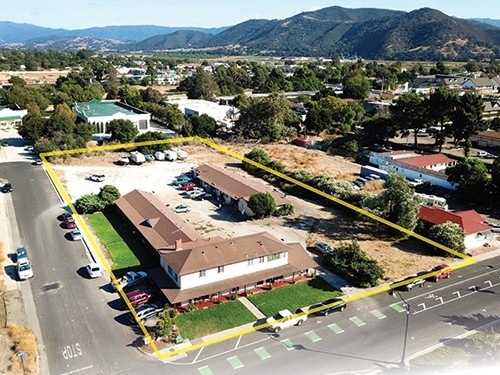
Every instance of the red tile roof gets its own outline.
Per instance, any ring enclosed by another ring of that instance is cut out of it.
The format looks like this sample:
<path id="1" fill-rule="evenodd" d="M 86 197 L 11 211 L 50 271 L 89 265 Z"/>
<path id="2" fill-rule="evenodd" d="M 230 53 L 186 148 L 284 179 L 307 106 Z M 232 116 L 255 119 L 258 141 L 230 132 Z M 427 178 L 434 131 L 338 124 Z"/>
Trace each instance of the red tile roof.
<path id="1" fill-rule="evenodd" d="M 421 206 L 418 214 L 418 218 L 433 224 L 442 224 L 448 222 L 456 223 L 463 229 L 465 234 L 467 235 L 490 230 L 490 226 L 483 223 L 484 219 L 474 210 L 455 212 L 446 211 L 441 209 L 425 206 Z"/>
<path id="2" fill-rule="evenodd" d="M 443 154 L 430 154 L 432 155 L 427 155 L 416 157 L 401 159 L 397 160 L 401 163 L 417 167 L 429 167 L 438 164 L 446 164 L 454 162 L 455 160 L 450 158 Z"/>
<path id="3" fill-rule="evenodd" d="M 477 134 L 479 135 L 476 136 L 492 138 L 496 139 L 500 139 L 500 132 L 494 131 L 483 131 Z"/>

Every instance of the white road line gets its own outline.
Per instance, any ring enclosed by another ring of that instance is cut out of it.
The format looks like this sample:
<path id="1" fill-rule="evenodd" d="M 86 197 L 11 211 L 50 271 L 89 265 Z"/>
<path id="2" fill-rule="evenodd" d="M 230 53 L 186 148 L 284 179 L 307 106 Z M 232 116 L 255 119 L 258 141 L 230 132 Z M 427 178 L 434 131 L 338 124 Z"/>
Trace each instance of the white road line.
<path id="1" fill-rule="evenodd" d="M 237 349 L 241 340 L 243 336 L 241 335 L 240 335 L 235 346 L 235 349 Z"/>
<path id="2" fill-rule="evenodd" d="M 204 346 L 202 347 L 201 348 L 192 362 L 193 364 L 196 363 L 204 348 L 205 348 Z"/>
<path id="3" fill-rule="evenodd" d="M 198 362 L 201 362 L 206 361 L 214 358 L 219 357 L 228 353 L 230 353 L 236 350 L 237 350 L 254 345 L 271 339 L 271 337 L 266 337 L 266 338 L 244 345 L 238 348 L 234 348 L 208 357 L 204 358 Z"/>
<path id="4" fill-rule="evenodd" d="M 67 375 L 72 374 L 83 371 L 93 368 L 93 365 L 92 365 L 82 368 L 70 371 L 71 372 L 67 372 L 59 375 Z"/>

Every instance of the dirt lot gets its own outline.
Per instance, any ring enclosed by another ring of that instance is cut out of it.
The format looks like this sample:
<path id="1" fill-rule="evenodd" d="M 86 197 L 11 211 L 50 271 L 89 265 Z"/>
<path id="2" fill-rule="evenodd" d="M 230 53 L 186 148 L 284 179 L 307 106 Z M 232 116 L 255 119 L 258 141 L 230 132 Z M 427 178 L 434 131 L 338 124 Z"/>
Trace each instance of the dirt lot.
<path id="1" fill-rule="evenodd" d="M 100 187 L 106 184 L 115 185 L 123 195 L 134 189 L 140 189 L 154 193 L 167 205 L 172 207 L 181 203 L 187 203 L 192 207 L 192 211 L 182 216 L 198 230 L 206 236 L 220 235 L 225 237 L 266 230 L 288 242 L 299 242 L 308 247 L 320 240 L 334 245 L 339 241 L 358 240 L 362 249 L 380 262 L 386 272 L 386 280 L 391 281 L 430 268 L 439 263 L 452 261 L 441 257 L 435 257 L 420 251 L 423 246 L 419 241 L 411 239 L 397 242 L 392 242 L 377 235 L 377 227 L 372 224 L 353 220 L 352 216 L 341 210 L 323 207 L 291 196 L 287 197 L 295 208 L 295 215 L 283 218 L 271 218 L 256 221 L 246 220 L 239 212 L 229 209 L 218 210 L 212 202 L 186 200 L 177 189 L 169 184 L 174 177 L 196 165 L 206 163 L 222 166 L 237 173 L 244 174 L 238 167 L 239 161 L 202 145 L 186 145 L 182 147 L 190 154 L 186 161 L 148 163 L 142 166 L 117 166 L 112 163 L 122 155 L 114 153 L 87 154 L 78 159 L 71 159 L 52 165 L 73 200 L 86 193 L 98 193 Z M 323 173 L 350 180 L 359 172 L 359 166 L 342 158 L 329 156 L 319 150 L 309 150 L 288 145 L 265 145 L 259 146 L 266 150 L 273 160 L 277 160 L 290 169 L 307 169 L 316 174 Z M 256 146 L 245 144 L 227 144 L 225 147 L 242 155 Z M 106 174 L 106 181 L 99 183 L 89 180 L 88 176 L 97 172 Z"/>

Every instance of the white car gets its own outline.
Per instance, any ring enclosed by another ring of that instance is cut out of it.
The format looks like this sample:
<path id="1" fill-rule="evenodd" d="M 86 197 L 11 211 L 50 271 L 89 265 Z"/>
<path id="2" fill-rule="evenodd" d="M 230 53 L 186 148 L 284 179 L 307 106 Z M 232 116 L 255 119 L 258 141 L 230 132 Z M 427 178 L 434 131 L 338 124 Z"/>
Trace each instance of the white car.
<path id="1" fill-rule="evenodd" d="M 90 278 L 97 278 L 102 276 L 102 271 L 100 267 L 97 263 L 90 263 L 85 266 L 86 270 Z"/>
<path id="2" fill-rule="evenodd" d="M 18 275 L 20 280 L 26 280 L 34 276 L 32 267 L 30 263 L 27 258 L 21 258 L 22 260 L 17 262 L 17 267 Z"/>
<path id="3" fill-rule="evenodd" d="M 145 304 L 135 308 L 135 311 L 139 319 L 143 322 L 149 318 L 157 316 L 163 309 L 154 304 Z M 130 313 L 130 321 L 133 325 L 136 321 L 132 313 Z"/>
<path id="4" fill-rule="evenodd" d="M 289 327 L 295 325 L 299 326 L 303 324 L 304 321 L 308 318 L 307 314 L 303 311 L 298 311 L 294 314 L 289 311 L 285 309 L 286 310 L 282 310 L 273 316 L 266 319 L 266 323 L 269 323 L 269 329 L 277 334 L 281 329 Z"/>
<path id="5" fill-rule="evenodd" d="M 71 239 L 74 241 L 77 241 L 82 239 L 82 234 L 80 230 L 75 229 L 70 232 Z"/>
<path id="6" fill-rule="evenodd" d="M 106 178 L 104 174 L 93 174 L 90 176 L 90 180 L 97 182 L 103 182 L 105 179 Z"/>
<path id="7" fill-rule="evenodd" d="M 190 206 L 182 204 L 177 206 L 172 209 L 174 213 L 185 213 L 190 211 L 191 210 Z"/>

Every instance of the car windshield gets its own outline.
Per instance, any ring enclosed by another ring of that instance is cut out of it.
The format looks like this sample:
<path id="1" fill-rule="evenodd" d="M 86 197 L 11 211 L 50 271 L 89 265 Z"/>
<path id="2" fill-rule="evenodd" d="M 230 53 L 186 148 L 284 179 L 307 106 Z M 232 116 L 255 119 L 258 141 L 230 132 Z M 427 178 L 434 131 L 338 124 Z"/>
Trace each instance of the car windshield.
<path id="1" fill-rule="evenodd" d="M 25 271 L 30 270 L 31 267 L 30 267 L 29 263 L 23 263 L 25 264 L 21 264 L 19 268 L 20 271 Z"/>

